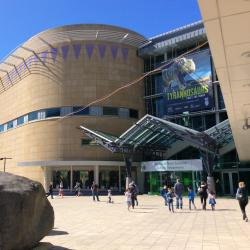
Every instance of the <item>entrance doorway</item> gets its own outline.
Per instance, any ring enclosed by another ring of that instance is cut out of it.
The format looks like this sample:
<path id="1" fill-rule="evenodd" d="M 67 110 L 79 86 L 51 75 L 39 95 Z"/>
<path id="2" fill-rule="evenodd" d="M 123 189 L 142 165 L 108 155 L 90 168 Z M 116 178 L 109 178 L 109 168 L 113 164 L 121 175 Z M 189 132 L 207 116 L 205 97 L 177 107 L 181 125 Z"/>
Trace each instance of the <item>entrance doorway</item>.
<path id="1" fill-rule="evenodd" d="M 222 173 L 223 179 L 223 193 L 226 195 L 234 195 L 236 193 L 238 185 L 239 177 L 237 172 L 236 171 L 234 172 L 224 172 Z"/>

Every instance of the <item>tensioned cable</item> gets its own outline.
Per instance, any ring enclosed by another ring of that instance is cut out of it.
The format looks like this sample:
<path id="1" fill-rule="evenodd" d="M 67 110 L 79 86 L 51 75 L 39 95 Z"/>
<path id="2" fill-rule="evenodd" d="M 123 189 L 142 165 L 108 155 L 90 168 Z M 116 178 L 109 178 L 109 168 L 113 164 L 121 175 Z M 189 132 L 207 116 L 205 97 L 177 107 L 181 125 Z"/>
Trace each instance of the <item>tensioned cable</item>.
<path id="1" fill-rule="evenodd" d="M 169 62 L 160 66 L 155 69 L 144 74 L 140 77 L 133 81 L 128 83 L 123 86 L 116 89 L 110 93 L 89 103 L 82 108 L 81 108 L 78 110 L 70 113 L 64 116 L 56 118 L 59 120 L 57 121 L 59 121 L 69 117 L 77 113 L 82 111 L 91 106 L 94 104 L 98 103 L 110 98 L 111 97 L 117 93 L 132 86 L 141 81 L 146 77 L 150 75 L 160 71 L 165 67 L 172 63 L 174 61 L 170 60 Z M 191 49 L 175 58 L 174 60 L 178 59 L 198 49 L 202 47 L 209 42 L 207 41 L 203 43 L 192 49 Z"/>

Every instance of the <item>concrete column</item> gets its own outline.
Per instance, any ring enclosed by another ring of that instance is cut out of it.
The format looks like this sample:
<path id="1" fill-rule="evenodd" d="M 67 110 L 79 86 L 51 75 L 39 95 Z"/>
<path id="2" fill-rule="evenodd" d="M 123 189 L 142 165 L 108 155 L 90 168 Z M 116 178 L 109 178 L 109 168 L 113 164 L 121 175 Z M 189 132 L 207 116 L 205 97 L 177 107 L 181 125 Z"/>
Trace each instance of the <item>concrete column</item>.
<path id="1" fill-rule="evenodd" d="M 136 167 L 137 175 L 137 181 L 136 185 L 137 183 L 139 190 L 140 193 L 144 193 L 144 174 L 145 173 L 141 172 L 141 168 L 140 167 Z"/>
<path id="2" fill-rule="evenodd" d="M 70 166 L 70 190 L 72 193 L 73 189 L 73 168 L 74 167 Z"/>
<path id="3" fill-rule="evenodd" d="M 121 166 L 119 166 L 119 190 L 121 193 Z"/>
<path id="4" fill-rule="evenodd" d="M 94 180 L 97 185 L 99 185 L 99 166 L 97 165 L 98 166 L 94 166 Z"/>
<path id="5" fill-rule="evenodd" d="M 42 167 L 44 175 L 44 188 L 46 192 L 48 191 L 50 180 L 49 181 L 48 171 L 47 167 Z"/>

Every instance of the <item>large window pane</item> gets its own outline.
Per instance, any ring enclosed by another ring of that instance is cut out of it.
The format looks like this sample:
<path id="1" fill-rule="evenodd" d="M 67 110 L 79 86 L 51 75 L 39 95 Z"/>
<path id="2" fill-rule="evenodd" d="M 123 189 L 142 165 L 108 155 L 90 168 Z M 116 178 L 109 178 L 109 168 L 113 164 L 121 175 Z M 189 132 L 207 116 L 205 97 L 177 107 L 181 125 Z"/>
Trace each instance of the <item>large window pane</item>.
<path id="1" fill-rule="evenodd" d="M 73 107 L 73 112 L 78 112 L 73 114 L 75 115 L 89 115 L 90 111 L 89 113 L 89 107 L 86 107 L 86 108 L 78 106 L 79 107 Z"/>
<path id="2" fill-rule="evenodd" d="M 38 118 L 38 112 L 34 111 L 36 112 L 29 113 L 28 116 L 28 121 L 31 121 L 39 119 Z"/>
<path id="3" fill-rule="evenodd" d="M 46 118 L 52 117 L 56 117 L 60 116 L 60 108 L 50 108 L 52 109 L 47 109 L 46 112 Z"/>
<path id="4" fill-rule="evenodd" d="M 22 117 L 17 118 L 17 124 L 18 126 L 24 123 L 24 116 L 20 116 Z"/>
<path id="5" fill-rule="evenodd" d="M 138 118 L 138 110 L 132 109 L 129 110 L 130 114 L 130 118 Z"/>

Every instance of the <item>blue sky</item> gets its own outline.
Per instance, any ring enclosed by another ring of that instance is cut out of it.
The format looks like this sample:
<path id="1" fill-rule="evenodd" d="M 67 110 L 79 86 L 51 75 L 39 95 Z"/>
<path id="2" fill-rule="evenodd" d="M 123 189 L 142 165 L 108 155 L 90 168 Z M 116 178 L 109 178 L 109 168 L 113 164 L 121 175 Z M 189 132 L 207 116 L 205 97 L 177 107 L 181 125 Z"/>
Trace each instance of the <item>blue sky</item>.
<path id="1" fill-rule="evenodd" d="M 193 22 L 197 21 L 201 19 L 197 0 L 128 0 L 124 1 L 118 0 L 1 0 L 0 31 L 0 60 L 4 58 L 12 50 L 35 34 L 47 29 L 69 24 L 84 23 L 95 23 L 110 24 L 120 26 L 131 29 L 147 37 L 150 37 Z"/>

